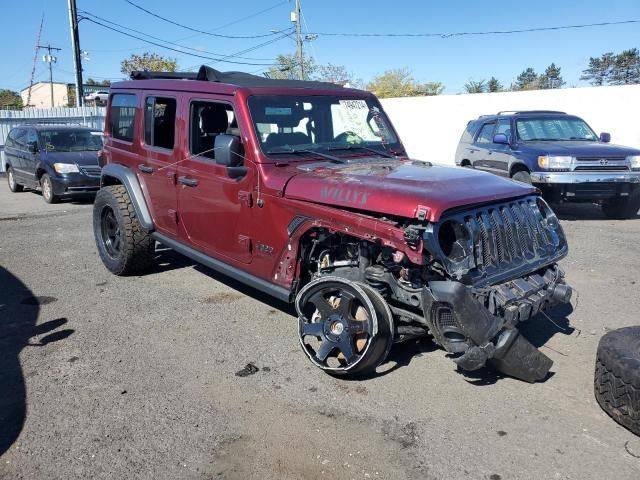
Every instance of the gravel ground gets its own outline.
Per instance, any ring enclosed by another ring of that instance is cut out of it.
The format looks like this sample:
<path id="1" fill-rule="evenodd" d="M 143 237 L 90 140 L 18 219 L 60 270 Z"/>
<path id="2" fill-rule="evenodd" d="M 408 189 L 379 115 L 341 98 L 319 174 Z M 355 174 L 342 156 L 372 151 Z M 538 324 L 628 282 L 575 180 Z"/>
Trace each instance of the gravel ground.
<path id="1" fill-rule="evenodd" d="M 573 312 L 558 311 L 530 322 L 528 328 L 545 353 L 554 360 L 553 375 L 545 382 L 532 385 L 487 371 L 465 376 L 428 340 L 394 348 L 379 376 L 365 381 L 337 380 L 314 368 L 298 348 L 295 319 L 289 307 L 166 250 L 159 251 L 160 265 L 151 273 L 140 277 L 118 278 L 109 274 L 99 261 L 93 242 L 89 201 L 48 205 L 34 191 L 11 195 L 4 181 L 0 187 L 0 454 L 0 478 L 283 479 L 572 479 L 640 479 L 640 439 L 613 422 L 596 404 L 592 390 L 595 350 L 600 336 L 608 329 L 636 324 L 640 295 L 640 220 L 608 221 L 592 206 L 564 207 L 560 210 L 572 250 L 562 264 L 570 284 L 577 288 Z M 245 378 L 234 374 L 252 361 L 260 370 Z"/>

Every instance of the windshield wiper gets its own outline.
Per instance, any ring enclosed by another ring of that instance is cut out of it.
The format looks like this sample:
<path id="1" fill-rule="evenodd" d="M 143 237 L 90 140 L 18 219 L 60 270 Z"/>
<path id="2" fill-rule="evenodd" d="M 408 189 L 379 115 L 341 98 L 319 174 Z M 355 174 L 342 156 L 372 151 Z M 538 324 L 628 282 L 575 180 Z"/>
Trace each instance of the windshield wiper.
<path id="1" fill-rule="evenodd" d="M 267 154 L 307 154 L 316 155 L 330 160 L 335 163 L 345 163 L 344 159 L 328 154 L 309 149 L 298 149 L 290 148 L 280 147 L 266 151 Z"/>
<path id="2" fill-rule="evenodd" d="M 339 146 L 329 147 L 326 149 L 330 151 L 341 150 L 350 150 L 359 149 L 371 152 L 387 158 L 395 158 L 395 156 L 385 151 L 381 151 L 371 148 L 365 146 L 357 145 L 345 145 L 343 146 Z"/>

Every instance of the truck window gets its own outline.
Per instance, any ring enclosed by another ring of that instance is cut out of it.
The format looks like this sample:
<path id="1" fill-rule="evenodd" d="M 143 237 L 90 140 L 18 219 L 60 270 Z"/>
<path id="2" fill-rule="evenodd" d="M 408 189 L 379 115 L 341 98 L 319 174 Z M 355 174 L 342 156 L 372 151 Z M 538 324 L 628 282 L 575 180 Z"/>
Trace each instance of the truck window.
<path id="1" fill-rule="evenodd" d="M 494 136 L 498 134 L 505 134 L 508 138 L 511 136 L 512 132 L 511 127 L 511 123 L 510 119 L 503 118 L 505 119 L 499 119 L 494 133 Z"/>
<path id="2" fill-rule="evenodd" d="M 146 98 L 145 104 L 144 123 L 144 140 L 146 145 L 168 149 L 174 149 L 175 130 L 176 100 L 172 98 L 160 97 L 151 96 Z"/>
<path id="3" fill-rule="evenodd" d="M 113 138 L 130 142 L 133 141 L 134 124 L 137 99 L 135 94 L 113 94 L 109 115 L 109 130 Z"/>
<path id="4" fill-rule="evenodd" d="M 215 139 L 218 135 L 227 133 L 227 129 L 237 127 L 235 117 L 232 106 L 228 104 L 217 102 L 195 101 L 191 103 L 190 113 L 189 140 L 190 145 L 189 150 L 192 155 L 197 155 L 206 157 L 211 159 L 215 159 Z"/>
<path id="5" fill-rule="evenodd" d="M 492 143 L 493 139 L 493 132 L 495 127 L 495 123 L 488 123 L 483 126 L 477 138 L 476 143 Z"/>

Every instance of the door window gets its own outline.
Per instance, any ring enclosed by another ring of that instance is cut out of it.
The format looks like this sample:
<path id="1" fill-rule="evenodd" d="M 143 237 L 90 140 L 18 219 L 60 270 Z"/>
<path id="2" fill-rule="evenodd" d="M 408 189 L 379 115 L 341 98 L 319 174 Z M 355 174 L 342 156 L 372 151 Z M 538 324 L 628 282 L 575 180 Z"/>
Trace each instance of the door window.
<path id="1" fill-rule="evenodd" d="M 13 130 L 12 134 L 13 144 L 12 146 L 16 148 L 20 148 L 24 147 L 25 140 L 26 134 L 26 129 L 22 128 L 18 128 L 18 129 Z"/>
<path id="2" fill-rule="evenodd" d="M 484 125 L 480 131 L 476 141 L 478 143 L 492 143 L 493 139 L 493 132 L 495 127 L 495 123 L 490 123 Z"/>
<path id="3" fill-rule="evenodd" d="M 113 94 L 109 115 L 109 127 L 112 138 L 132 142 L 133 138 L 135 115 L 137 99 L 135 94 Z"/>
<path id="4" fill-rule="evenodd" d="M 231 105 L 217 102 L 195 101 L 191 103 L 189 132 L 190 144 L 189 148 L 190 154 L 215 159 L 215 138 L 221 134 L 226 134 L 230 128 L 237 129 L 237 122 Z"/>
<path id="5" fill-rule="evenodd" d="M 509 140 L 510 137 L 512 132 L 511 129 L 511 124 L 510 119 L 502 119 L 498 120 L 494 136 L 498 134 L 505 134 Z"/>
<path id="6" fill-rule="evenodd" d="M 38 139 L 37 132 L 33 129 L 31 128 L 27 130 L 26 139 L 26 146 L 33 145 L 33 144 L 37 145 L 38 143 Z"/>
<path id="7" fill-rule="evenodd" d="M 144 140 L 147 145 L 161 148 L 170 149 L 174 149 L 175 132 L 176 100 L 172 98 L 160 97 L 147 97 L 145 104 L 144 123 L 145 121 L 144 134 Z"/>

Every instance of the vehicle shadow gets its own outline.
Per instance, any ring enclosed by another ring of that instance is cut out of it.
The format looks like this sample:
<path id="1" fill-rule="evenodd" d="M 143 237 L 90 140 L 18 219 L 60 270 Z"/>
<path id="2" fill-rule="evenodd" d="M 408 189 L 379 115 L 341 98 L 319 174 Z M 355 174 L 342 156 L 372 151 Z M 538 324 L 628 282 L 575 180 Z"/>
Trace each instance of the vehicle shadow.
<path id="1" fill-rule="evenodd" d="M 600 206 L 592 203 L 553 203 L 551 206 L 553 210 L 561 221 L 592 220 L 609 220 L 604 214 Z M 639 218 L 637 213 L 635 219 Z"/>
<path id="2" fill-rule="evenodd" d="M 157 273 L 191 267 L 192 267 L 198 264 L 189 258 L 159 244 L 157 243 L 155 253 L 155 263 L 147 273 L 149 274 L 153 273 Z"/>
<path id="3" fill-rule="evenodd" d="M 52 297 L 38 297 L 14 275 L 4 268 L 0 267 L 0 326 L 0 457 L 10 448 L 21 432 L 26 418 L 26 395 L 25 382 L 19 357 L 22 350 L 28 346 L 38 347 L 67 338 L 75 331 L 70 328 L 49 333 L 69 322 L 66 318 L 54 319 L 36 326 L 41 304 L 56 300 Z"/>

